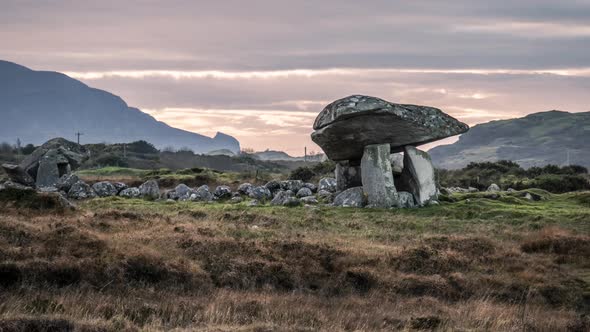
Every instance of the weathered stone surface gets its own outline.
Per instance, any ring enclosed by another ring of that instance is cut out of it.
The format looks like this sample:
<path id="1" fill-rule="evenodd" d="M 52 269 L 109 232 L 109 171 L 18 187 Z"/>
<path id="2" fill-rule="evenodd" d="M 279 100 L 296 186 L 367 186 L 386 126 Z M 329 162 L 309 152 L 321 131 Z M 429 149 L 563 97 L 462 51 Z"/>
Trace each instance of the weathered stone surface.
<path id="1" fill-rule="evenodd" d="M 141 193 L 138 187 L 129 187 L 129 188 L 123 189 L 119 194 L 119 196 L 129 198 L 137 198 L 141 197 Z"/>
<path id="2" fill-rule="evenodd" d="M 318 190 L 322 190 L 334 193 L 337 191 L 337 184 L 336 179 L 332 178 L 322 178 L 319 182 Z"/>
<path id="3" fill-rule="evenodd" d="M 295 193 L 299 191 L 303 186 L 303 182 L 300 180 L 286 180 L 280 182 L 281 188 L 283 190 L 289 190 Z"/>
<path id="4" fill-rule="evenodd" d="M 312 191 L 308 188 L 303 187 L 296 193 L 296 197 L 300 198 L 304 197 L 311 196 L 313 195 Z"/>
<path id="5" fill-rule="evenodd" d="M 295 197 L 288 197 L 288 198 L 284 200 L 282 205 L 285 206 L 289 207 L 293 207 L 301 205 L 301 202 L 299 198 Z"/>
<path id="6" fill-rule="evenodd" d="M 231 187 L 230 189 L 229 187 L 224 185 L 219 185 L 221 186 L 217 186 L 214 192 L 214 196 L 219 199 L 221 199 L 230 198 L 232 195 Z"/>
<path id="7" fill-rule="evenodd" d="M 413 194 L 404 191 L 400 191 L 399 193 L 398 191 L 398 207 L 403 208 L 412 208 L 416 206 Z"/>
<path id="8" fill-rule="evenodd" d="M 148 180 L 139 187 L 140 192 L 140 196 L 143 198 L 153 199 L 157 199 L 160 197 L 160 193 L 158 184 L 156 180 Z"/>
<path id="9" fill-rule="evenodd" d="M 84 182 L 80 180 L 71 186 L 71 187 L 67 194 L 68 198 L 80 200 L 83 199 L 93 198 L 96 197 L 96 194 L 90 186 Z"/>
<path id="10" fill-rule="evenodd" d="M 304 182 L 303 187 L 310 189 L 312 192 L 313 193 L 317 192 L 317 186 L 315 184 L 311 183 L 305 183 Z"/>
<path id="11" fill-rule="evenodd" d="M 92 188 L 97 195 L 98 197 L 102 197 L 115 196 L 119 193 L 115 186 L 111 183 L 107 181 L 101 181 L 103 182 L 98 182 L 92 185 Z"/>
<path id="12" fill-rule="evenodd" d="M 238 189 L 237 189 L 240 194 L 245 195 L 249 195 L 254 188 L 254 187 L 252 184 L 248 183 L 244 183 L 239 185 Z"/>
<path id="13" fill-rule="evenodd" d="M 60 156 L 56 149 L 50 149 L 39 161 L 39 165 L 36 176 L 36 183 L 37 187 L 55 187 L 60 178 L 60 174 L 58 164 L 61 160 Z"/>
<path id="14" fill-rule="evenodd" d="M 271 200 L 270 205 L 277 206 L 281 205 L 285 205 L 293 195 L 293 192 L 289 190 L 282 190 L 277 192 L 276 192 L 273 199 Z"/>
<path id="15" fill-rule="evenodd" d="M 230 203 L 234 204 L 241 203 L 243 201 L 242 197 L 238 196 L 234 197 L 233 197 L 230 199 Z"/>
<path id="16" fill-rule="evenodd" d="M 35 179 L 25 172 L 25 170 L 18 165 L 12 164 L 3 164 L 2 167 L 10 179 L 15 182 L 28 186 L 35 186 Z"/>
<path id="17" fill-rule="evenodd" d="M 366 205 L 367 201 L 362 187 L 353 187 L 355 188 L 350 188 L 342 192 L 335 197 L 333 203 L 334 206 L 345 207 L 363 207 Z"/>
<path id="18" fill-rule="evenodd" d="M 272 194 L 270 190 L 267 187 L 263 186 L 257 186 L 259 187 L 255 187 L 250 191 L 249 196 L 259 201 L 264 201 L 272 198 Z"/>
<path id="19" fill-rule="evenodd" d="M 280 182 L 273 180 L 265 184 L 265 187 L 269 189 L 272 194 L 273 192 L 273 195 L 276 191 L 281 190 L 281 186 Z"/>
<path id="20" fill-rule="evenodd" d="M 421 206 L 432 200 L 437 200 L 437 190 L 436 186 L 434 168 L 429 156 L 426 152 L 421 151 L 412 146 L 407 146 L 404 150 L 404 168 L 400 180 L 401 181 L 400 188 L 413 194 L 417 204 Z"/>
<path id="21" fill-rule="evenodd" d="M 203 185 L 201 186 L 195 190 L 195 192 L 191 195 L 190 200 L 195 201 L 202 201 L 207 202 L 212 201 L 214 196 L 213 195 L 210 191 L 208 186 L 207 185 Z"/>
<path id="22" fill-rule="evenodd" d="M 497 184 L 493 183 L 487 188 L 488 193 L 489 192 L 496 192 L 501 191 L 500 187 Z"/>
<path id="23" fill-rule="evenodd" d="M 184 201 L 189 200 L 190 196 L 194 193 L 193 189 L 184 184 L 180 184 L 176 186 L 174 190 L 175 196 L 173 199 Z"/>
<path id="24" fill-rule="evenodd" d="M 395 175 L 400 175 L 402 172 L 404 166 L 403 161 L 404 157 L 402 153 L 395 153 L 390 155 L 390 159 L 392 170 Z"/>
<path id="25" fill-rule="evenodd" d="M 125 183 L 119 182 L 112 182 L 113 186 L 117 189 L 117 193 L 119 193 L 120 192 L 128 187 Z"/>
<path id="26" fill-rule="evenodd" d="M 259 206 L 260 204 L 258 200 L 254 199 L 252 200 L 249 202 L 248 202 L 247 206 L 252 207 Z"/>
<path id="27" fill-rule="evenodd" d="M 61 177 L 56 185 L 57 189 L 63 191 L 68 192 L 72 186 L 74 184 L 80 180 L 78 176 L 72 173 L 68 174 L 66 174 Z"/>
<path id="28" fill-rule="evenodd" d="M 34 188 L 18 183 L 11 181 L 7 181 L 0 185 L 0 190 L 9 189 L 28 190 L 34 190 Z"/>
<path id="29" fill-rule="evenodd" d="M 368 204 L 374 207 L 387 208 L 397 205 L 397 191 L 394 183 L 390 160 L 390 148 L 389 144 L 381 144 L 379 145 L 370 145 L 365 148 L 364 154 L 361 160 L 361 171 L 363 190 L 367 196 Z"/>
<path id="30" fill-rule="evenodd" d="M 391 152 L 401 152 L 406 145 L 416 146 L 466 132 L 469 127 L 436 108 L 425 106 L 394 104 L 378 98 L 358 95 L 354 95 L 336 101 L 326 106 L 316 119 L 313 127 L 312 140 L 319 145 L 330 159 L 338 161 L 343 160 L 359 160 L 362 156 L 366 145 L 391 143 Z"/>
<path id="31" fill-rule="evenodd" d="M 336 163 L 335 174 L 337 186 L 337 191 L 342 191 L 354 187 L 362 186 L 362 182 L 360 161 L 355 162 L 345 161 L 340 162 Z"/>

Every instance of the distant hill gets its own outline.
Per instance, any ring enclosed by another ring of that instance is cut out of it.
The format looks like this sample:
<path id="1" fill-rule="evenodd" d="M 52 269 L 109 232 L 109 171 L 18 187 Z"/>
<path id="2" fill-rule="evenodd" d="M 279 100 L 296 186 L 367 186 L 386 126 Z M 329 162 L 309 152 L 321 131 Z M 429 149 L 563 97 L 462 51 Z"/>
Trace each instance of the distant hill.
<path id="1" fill-rule="evenodd" d="M 250 155 L 257 159 L 267 161 L 304 161 L 306 157 L 293 157 L 282 151 L 271 150 L 262 151 L 250 153 Z M 325 155 L 322 154 L 316 154 L 318 155 L 307 156 L 307 161 L 322 161 Z"/>
<path id="2" fill-rule="evenodd" d="M 35 71 L 10 62 L 0 61 L 0 142 L 4 141 L 14 143 L 18 137 L 23 143 L 41 144 L 54 137 L 64 137 L 74 140 L 74 132 L 83 131 L 82 142 L 87 143 L 109 142 L 113 143 L 145 140 L 150 142 L 160 149 L 165 147 L 188 148 L 197 153 L 206 153 L 213 150 L 227 149 L 238 154 L 240 147 L 239 142 L 231 136 L 219 133 L 213 138 L 175 128 L 157 120 L 135 108 L 130 107 L 119 97 L 105 91 L 92 88 L 61 73 L 42 71 Z"/>
<path id="3" fill-rule="evenodd" d="M 440 168 L 453 169 L 462 168 L 472 161 L 479 162 L 486 161 L 511 160 L 526 168 L 551 164 L 559 165 L 574 164 L 590 167 L 590 112 L 578 113 L 555 111 L 550 111 L 531 114 L 521 118 L 488 122 L 474 126 L 466 133 L 462 135 L 456 143 L 448 145 L 438 146 L 428 151 L 435 165 Z"/>

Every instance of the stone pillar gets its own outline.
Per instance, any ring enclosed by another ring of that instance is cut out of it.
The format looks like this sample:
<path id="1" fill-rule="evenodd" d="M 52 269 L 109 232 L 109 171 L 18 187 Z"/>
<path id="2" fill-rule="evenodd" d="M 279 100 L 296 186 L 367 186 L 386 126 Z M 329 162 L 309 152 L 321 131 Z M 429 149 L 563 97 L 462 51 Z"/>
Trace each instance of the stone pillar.
<path id="1" fill-rule="evenodd" d="M 398 197 L 394 182 L 390 159 L 390 144 L 379 144 L 377 145 L 369 145 L 364 148 L 364 152 L 361 161 L 361 171 L 363 190 L 367 196 L 368 204 L 375 207 L 386 208 L 398 205 Z"/>
<path id="2" fill-rule="evenodd" d="M 434 169 L 430 157 L 427 153 L 412 146 L 404 146 L 404 166 L 401 177 L 401 187 L 413 194 L 418 205 L 424 205 L 429 202 L 437 199 L 437 193 Z"/>
<path id="3" fill-rule="evenodd" d="M 37 172 L 36 183 L 37 187 L 55 187 L 59 179 L 59 171 L 57 162 L 58 156 L 56 150 L 52 149 L 45 154 L 39 161 L 39 166 Z"/>
<path id="4" fill-rule="evenodd" d="M 358 187 L 362 186 L 361 169 L 360 165 L 360 161 L 356 160 L 357 161 L 341 161 L 336 163 L 335 176 L 337 184 L 337 191 L 343 191 L 350 188 L 354 187 Z"/>

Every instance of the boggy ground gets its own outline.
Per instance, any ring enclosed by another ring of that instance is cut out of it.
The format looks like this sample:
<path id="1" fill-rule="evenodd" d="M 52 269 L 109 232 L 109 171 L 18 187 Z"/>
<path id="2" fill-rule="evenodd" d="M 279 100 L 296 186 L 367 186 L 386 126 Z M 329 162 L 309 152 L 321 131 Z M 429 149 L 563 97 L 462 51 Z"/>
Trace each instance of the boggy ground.
<path id="1" fill-rule="evenodd" d="M 590 192 L 555 195 L 539 193 L 548 200 L 534 202 L 504 194 L 493 200 L 481 193 L 452 196 L 454 202 L 421 209 L 405 210 L 376 210 L 321 207 L 315 208 L 247 207 L 243 205 L 151 202 L 116 198 L 98 199 L 81 203 L 77 212 L 61 212 L 48 208 L 35 211 L 33 203 L 22 209 L 6 203 L 0 214 L 0 331 L 50 331 L 189 330 L 218 331 L 407 331 L 411 330 L 512 331 L 589 331 L 590 325 Z"/>

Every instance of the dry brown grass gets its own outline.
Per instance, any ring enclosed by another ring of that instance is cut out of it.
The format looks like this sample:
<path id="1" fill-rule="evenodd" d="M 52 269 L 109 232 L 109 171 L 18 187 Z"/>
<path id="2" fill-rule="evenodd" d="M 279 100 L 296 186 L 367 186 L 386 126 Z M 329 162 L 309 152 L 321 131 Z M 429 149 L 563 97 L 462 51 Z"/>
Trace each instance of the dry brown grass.
<path id="1" fill-rule="evenodd" d="M 5 209 L 0 215 L 0 331 L 108 331 L 131 330 L 274 331 L 393 331 L 400 330 L 585 331 L 590 329 L 587 283 L 579 278 L 579 272 L 588 269 L 590 239 L 585 235 L 573 235 L 570 231 L 555 227 L 532 231 L 515 229 L 511 237 L 495 237 L 485 228 L 460 235 L 426 234 L 376 241 L 364 235 L 360 224 L 358 235 L 342 237 L 336 232 L 313 230 L 317 222 L 331 223 L 328 217 L 311 215 L 296 208 L 292 213 L 302 213 L 304 229 L 288 229 L 279 215 L 257 213 L 255 209 L 239 213 L 220 210 L 181 210 L 176 214 L 130 209 L 88 209 L 67 213 L 36 212 L 29 210 Z M 258 236 L 237 236 L 248 230 L 256 230 Z"/>

